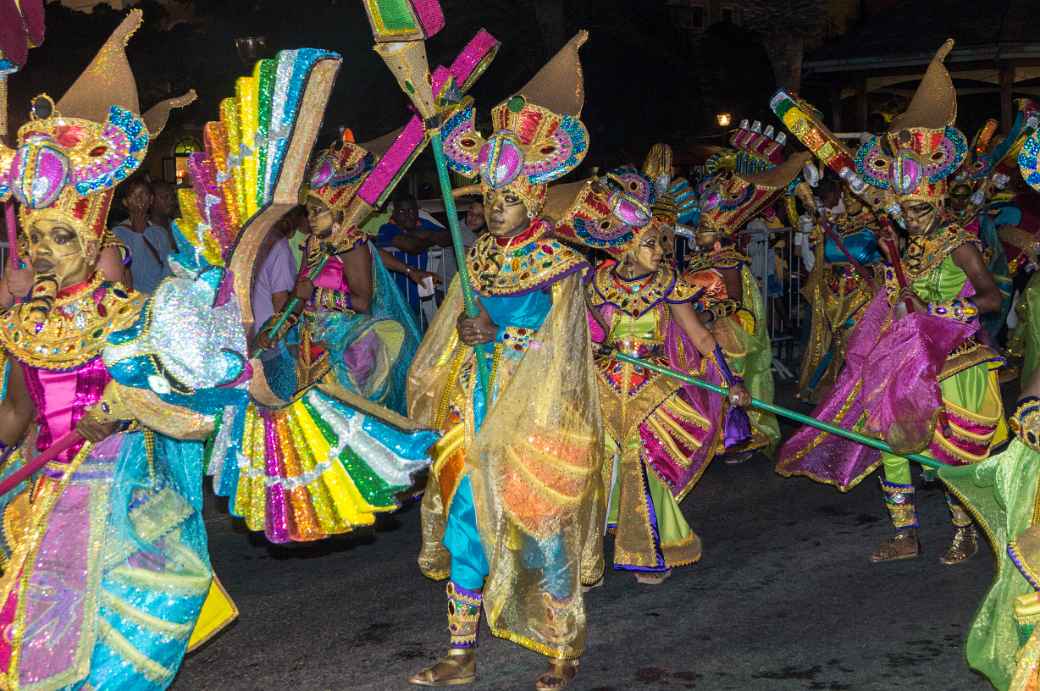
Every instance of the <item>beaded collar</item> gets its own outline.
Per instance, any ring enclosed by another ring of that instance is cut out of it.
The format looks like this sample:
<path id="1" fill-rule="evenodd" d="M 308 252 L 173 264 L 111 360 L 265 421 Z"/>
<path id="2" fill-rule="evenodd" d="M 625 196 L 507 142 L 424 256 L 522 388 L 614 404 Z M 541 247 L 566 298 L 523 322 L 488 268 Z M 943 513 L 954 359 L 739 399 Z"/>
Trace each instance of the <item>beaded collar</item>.
<path id="1" fill-rule="evenodd" d="M 511 238 L 500 238 L 487 234 L 482 235 L 471 248 L 466 259 L 472 287 L 480 294 L 486 296 L 517 296 L 544 289 L 571 274 L 588 270 L 590 265 L 581 254 L 547 235 L 551 228 L 550 224 L 542 219 L 536 219 L 524 232 Z"/>
<path id="2" fill-rule="evenodd" d="M 616 269 L 619 263 L 615 260 L 607 260 L 598 266 L 591 280 L 592 289 L 591 300 L 594 307 L 608 304 L 633 317 L 639 318 L 662 302 L 673 303 L 689 302 L 697 299 L 702 291 L 683 280 L 674 267 L 663 267 L 655 273 L 629 279 L 624 278 L 617 274 Z"/>
<path id="3" fill-rule="evenodd" d="M 951 223 L 940 227 L 937 231 L 924 235 L 911 236 L 904 252 L 904 264 L 906 273 L 909 280 L 915 280 L 926 275 L 938 267 L 947 256 L 963 244 L 972 243 L 978 246 L 978 239 L 959 225 Z"/>
<path id="4" fill-rule="evenodd" d="M 41 330 L 37 333 L 36 324 L 29 314 L 28 303 L 17 305 L 5 313 L 0 328 L 0 346 L 16 359 L 30 366 L 51 370 L 67 370 L 83 364 L 99 356 L 111 333 L 127 328 L 136 321 L 145 302 L 145 296 L 134 292 L 128 292 L 115 284 L 105 281 L 99 274 L 77 288 L 67 289 L 58 296 Z"/>

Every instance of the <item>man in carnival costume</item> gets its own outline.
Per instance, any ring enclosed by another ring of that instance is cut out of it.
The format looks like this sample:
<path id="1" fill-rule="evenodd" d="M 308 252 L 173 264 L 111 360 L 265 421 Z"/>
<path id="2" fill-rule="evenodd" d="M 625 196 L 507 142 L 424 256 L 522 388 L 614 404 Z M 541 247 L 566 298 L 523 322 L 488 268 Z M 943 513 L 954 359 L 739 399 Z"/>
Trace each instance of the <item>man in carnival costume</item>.
<path id="1" fill-rule="evenodd" d="M 410 678 L 410 683 L 427 686 L 466 684 L 476 678 L 476 638 L 482 608 L 493 633 L 549 657 L 549 668 L 535 681 L 538 689 L 560 689 L 572 682 L 586 642 L 582 585 L 599 581 L 602 571 L 602 546 L 597 529 L 602 519 L 602 491 L 598 481 L 602 434 L 593 363 L 580 281 L 589 266 L 582 256 L 549 236 L 553 225 L 542 216 L 547 184 L 578 167 L 588 148 L 588 133 L 578 118 L 585 98 L 578 52 L 588 35 L 581 31 L 524 88 L 492 110 L 493 135 L 486 139 L 474 128 L 474 107 L 465 107 L 443 126 L 445 150 L 451 168 L 468 177 L 480 176 L 488 229 L 467 255 L 470 280 L 480 306 L 480 317 L 463 316 L 460 280 L 455 280 L 417 355 L 409 376 L 409 415 L 417 421 L 445 432 L 433 453 L 435 464 L 423 502 L 423 546 L 419 561 L 424 574 L 438 580 L 447 578 L 450 649 L 446 657 Z M 479 382 L 476 357 L 486 357 L 491 381 Z"/>
<path id="2" fill-rule="evenodd" d="M 589 181 L 555 230 L 559 236 L 612 256 L 597 267 L 586 288 L 592 339 L 603 347 L 596 359 L 600 397 L 607 436 L 607 459 L 602 471 L 609 496 L 607 525 L 615 529 L 614 568 L 632 572 L 641 584 L 660 585 L 675 567 L 694 563 L 701 558 L 701 541 L 685 520 L 678 503 L 694 487 L 715 454 L 716 447 L 741 445 L 751 434 L 744 411 L 727 411 L 726 399 L 618 359 L 616 353 L 637 357 L 730 386 L 730 404 L 746 405 L 749 399 L 745 387 L 730 370 L 722 349 L 698 318 L 694 306 L 704 289 L 688 285 L 667 255 L 674 228 L 652 214 L 657 202 L 656 185 L 632 167 L 614 170 L 603 180 Z"/>
<path id="3" fill-rule="evenodd" d="M 885 271 L 885 289 L 872 301 L 849 340 L 846 366 L 829 395 L 814 412 L 814 417 L 879 436 L 898 452 L 922 452 L 950 465 L 974 464 L 988 457 L 990 448 L 1004 439 L 1005 429 L 996 369 L 1002 361 L 998 354 L 978 340 L 979 316 L 1000 308 L 1000 293 L 985 265 L 976 240 L 946 215 L 947 179 L 961 164 L 968 144 L 952 125 L 956 117 L 956 91 L 942 61 L 952 48 L 952 39 L 937 52 L 906 112 L 894 119 L 888 133 L 869 139 L 856 155 L 857 172 L 869 184 L 897 200 L 910 237 L 901 259 L 908 286 L 900 287 L 894 267 Z M 872 562 L 914 558 L 920 553 L 913 485 L 908 461 L 900 455 L 883 454 L 806 426 L 783 445 L 777 469 L 782 475 L 804 475 L 846 491 L 884 463 L 883 493 L 896 533 L 873 552 Z M 941 562 L 955 565 L 977 552 L 977 537 L 970 515 L 952 495 L 946 494 L 956 533 Z"/>
<path id="4" fill-rule="evenodd" d="M 213 432 L 213 418 L 167 401 L 134 380 L 142 363 L 121 358 L 117 345 L 137 341 L 174 306 L 199 307 L 180 326 L 183 340 L 147 354 L 147 362 L 169 362 L 174 350 L 217 343 L 224 356 L 209 363 L 209 378 L 187 378 L 194 391 L 231 384 L 245 371 L 245 341 L 237 310 L 211 307 L 204 284 L 169 284 L 163 300 L 149 301 L 104 279 L 99 263 L 107 216 L 116 186 L 140 165 L 152 137 L 161 132 L 170 109 L 192 102 L 194 94 L 163 102 L 142 116 L 124 46 L 142 21 L 136 9 L 123 21 L 77 81 L 56 104 L 46 95 L 35 99 L 30 121 L 19 128 L 16 150 L 0 148 L 0 196 L 17 198 L 35 284 L 28 301 L 5 313 L 0 340 L 8 364 L 5 400 L 0 405 L 0 440 L 4 447 L 3 477 L 13 482 L 30 457 L 53 446 L 65 449 L 3 499 L 4 576 L 0 583 L 0 685 L 12 689 L 94 688 L 99 689 L 162 688 L 172 683 L 212 580 L 202 515 L 200 442 Z"/>
<path id="5" fill-rule="evenodd" d="M 771 210 L 771 206 L 798 176 L 801 157 L 797 166 L 783 160 L 780 153 L 784 138 L 773 139 L 771 132 L 761 133 L 744 125 L 733 137 L 738 148 L 716 173 L 700 183 L 699 222 L 694 235 L 697 251 L 690 259 L 685 275 L 687 282 L 704 289 L 701 299 L 702 316 L 723 348 L 736 376 L 742 379 L 753 397 L 770 403 L 773 398 L 772 350 L 761 289 L 750 270 L 750 259 L 736 247 L 736 235 L 752 219 Z M 729 450 L 731 461 L 746 460 L 754 449 L 774 449 L 780 438 L 779 425 L 774 415 L 757 410 L 751 412 L 752 437 L 743 447 Z"/>

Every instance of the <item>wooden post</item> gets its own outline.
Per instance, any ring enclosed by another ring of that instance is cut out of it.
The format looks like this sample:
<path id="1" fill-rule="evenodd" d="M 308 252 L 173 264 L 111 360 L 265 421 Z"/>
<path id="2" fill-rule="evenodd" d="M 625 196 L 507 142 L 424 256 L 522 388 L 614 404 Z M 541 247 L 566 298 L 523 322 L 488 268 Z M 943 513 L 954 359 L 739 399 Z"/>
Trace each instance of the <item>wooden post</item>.
<path id="1" fill-rule="evenodd" d="M 1001 112 L 1001 131 L 1005 134 L 1010 132 L 1014 118 L 1013 99 L 1013 87 L 1015 80 L 1015 66 L 1010 64 L 1002 64 L 1000 68 L 999 77 Z"/>
<path id="2" fill-rule="evenodd" d="M 867 80 L 865 76 L 858 78 L 856 82 L 855 105 L 855 120 L 854 124 L 858 131 L 866 131 L 868 118 Z"/>
<path id="3" fill-rule="evenodd" d="M 842 102 L 841 98 L 842 92 L 842 88 L 840 84 L 831 85 L 830 92 L 831 118 L 831 127 L 832 131 L 839 132 L 843 131 L 842 122 Z"/>

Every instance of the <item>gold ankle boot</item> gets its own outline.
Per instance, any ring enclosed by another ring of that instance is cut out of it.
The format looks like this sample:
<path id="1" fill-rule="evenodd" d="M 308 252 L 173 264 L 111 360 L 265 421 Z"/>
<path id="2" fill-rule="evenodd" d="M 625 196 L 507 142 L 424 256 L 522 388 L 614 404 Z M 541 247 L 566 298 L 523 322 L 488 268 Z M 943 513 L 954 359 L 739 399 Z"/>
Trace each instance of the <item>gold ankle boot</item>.
<path id="1" fill-rule="evenodd" d="M 894 536 L 882 542 L 869 558 L 872 563 L 878 563 L 916 558 L 920 553 L 920 545 L 916 529 L 908 529 L 897 532 Z"/>
<path id="2" fill-rule="evenodd" d="M 451 639 L 451 646 L 447 655 L 408 679 L 409 683 L 417 686 L 437 687 L 463 685 L 471 683 L 476 680 L 476 657 L 475 652 L 482 599 L 481 592 L 466 590 L 449 581 L 447 585 L 449 630 Z"/>
<path id="3" fill-rule="evenodd" d="M 548 669 L 535 680 L 535 691 L 555 691 L 567 687 L 576 677 L 579 661 L 575 660 L 550 659 Z"/>
<path id="4" fill-rule="evenodd" d="M 952 541 L 946 552 L 941 559 L 941 563 L 945 565 L 953 565 L 961 563 L 969 559 L 978 552 L 977 532 L 974 525 L 957 527 Z"/>

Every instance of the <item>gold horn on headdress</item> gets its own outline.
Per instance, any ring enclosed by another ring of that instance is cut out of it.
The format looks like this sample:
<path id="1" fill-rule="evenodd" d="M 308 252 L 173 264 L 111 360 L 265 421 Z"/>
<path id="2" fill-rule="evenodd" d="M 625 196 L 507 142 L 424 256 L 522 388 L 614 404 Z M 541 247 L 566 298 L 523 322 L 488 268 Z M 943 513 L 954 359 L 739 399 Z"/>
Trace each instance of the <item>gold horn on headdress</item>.
<path id="1" fill-rule="evenodd" d="M 527 84 L 517 92 L 525 97 L 531 102 L 556 113 L 575 116 L 579 116 L 583 107 L 585 96 L 583 72 L 579 54 L 580 48 L 587 42 L 589 35 L 586 30 L 579 30 L 557 53 L 549 62 L 545 64 Z"/>
<path id="2" fill-rule="evenodd" d="M 954 46 L 953 38 L 946 40 L 936 53 L 929 65 L 906 111 L 893 118 L 889 128 L 890 132 L 911 128 L 941 129 L 954 124 L 957 114 L 957 104 L 956 91 L 951 77 L 943 62 Z"/>
<path id="3" fill-rule="evenodd" d="M 56 110 L 64 116 L 80 118 L 98 122 L 105 122 L 111 105 L 119 106 L 134 113 L 140 113 L 137 86 L 125 52 L 125 46 L 144 20 L 142 10 L 133 9 L 123 20 L 110 36 L 91 62 L 56 105 Z"/>

